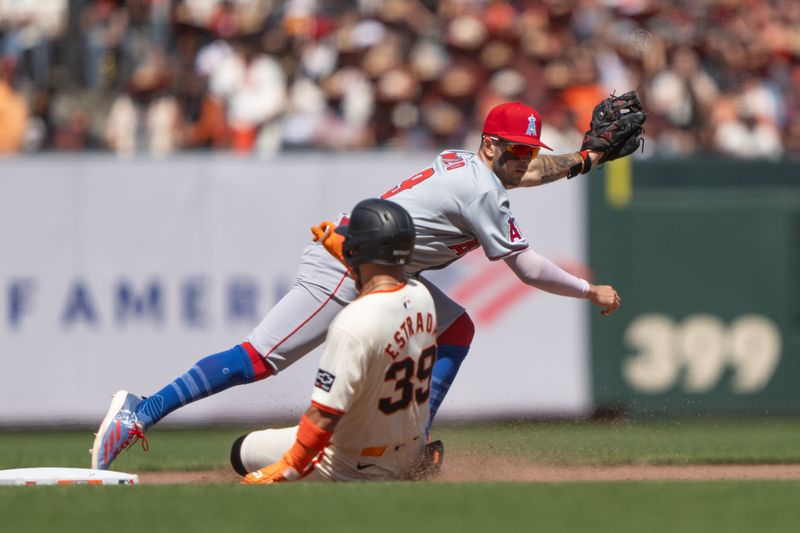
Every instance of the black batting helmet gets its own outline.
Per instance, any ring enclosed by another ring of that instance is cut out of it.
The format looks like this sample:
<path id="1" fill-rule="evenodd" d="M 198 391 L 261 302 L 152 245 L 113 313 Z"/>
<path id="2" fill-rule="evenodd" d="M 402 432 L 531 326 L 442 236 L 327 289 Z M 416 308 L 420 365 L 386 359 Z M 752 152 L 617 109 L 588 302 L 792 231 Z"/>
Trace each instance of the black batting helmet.
<path id="1" fill-rule="evenodd" d="M 394 202 L 375 198 L 359 202 L 352 210 L 348 225 L 338 227 L 335 231 L 345 237 L 343 245 L 343 255 L 348 266 L 354 267 L 363 263 L 374 263 L 384 265 L 406 265 L 410 259 L 415 240 L 415 228 L 412 218 L 404 208 Z"/>

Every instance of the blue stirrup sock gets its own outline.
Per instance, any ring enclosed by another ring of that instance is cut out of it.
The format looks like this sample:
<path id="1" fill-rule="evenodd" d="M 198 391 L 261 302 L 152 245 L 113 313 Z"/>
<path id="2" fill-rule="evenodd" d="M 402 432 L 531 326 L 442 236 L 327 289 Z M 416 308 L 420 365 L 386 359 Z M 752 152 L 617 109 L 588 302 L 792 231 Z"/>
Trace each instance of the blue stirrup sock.
<path id="1" fill-rule="evenodd" d="M 474 324 L 465 311 L 437 338 L 437 359 L 433 368 L 431 384 L 431 392 L 429 400 L 430 417 L 425 430 L 426 438 L 430 431 L 433 421 L 463 362 L 468 353 L 475 331 Z"/>
<path id="2" fill-rule="evenodd" d="M 467 355 L 470 347 L 467 346 L 448 345 L 444 344 L 438 346 L 438 356 L 433 368 L 431 383 L 431 392 L 429 400 L 430 413 L 430 417 L 425 431 L 426 435 L 429 434 L 434 418 L 456 376 L 461 364 Z"/>
<path id="3" fill-rule="evenodd" d="M 194 401 L 222 391 L 234 386 L 253 382 L 256 378 L 256 371 L 251 356 L 242 344 L 225 351 L 207 356 L 199 361 L 185 373 L 154 394 L 146 398 L 136 409 L 137 416 L 147 429 L 175 410 Z"/>

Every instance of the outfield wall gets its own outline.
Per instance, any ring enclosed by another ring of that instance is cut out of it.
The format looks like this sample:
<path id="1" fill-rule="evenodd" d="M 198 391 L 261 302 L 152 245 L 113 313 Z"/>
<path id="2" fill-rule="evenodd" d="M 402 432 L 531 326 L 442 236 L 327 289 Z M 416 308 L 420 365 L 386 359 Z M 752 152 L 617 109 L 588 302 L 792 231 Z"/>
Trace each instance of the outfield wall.
<path id="1" fill-rule="evenodd" d="M 608 165 L 590 181 L 591 263 L 599 276 L 616 281 L 624 303 L 612 321 L 595 316 L 592 320 L 594 396 L 598 406 L 644 416 L 711 415 L 787 416 L 800 414 L 797 384 L 800 379 L 800 167 L 799 163 L 702 159 L 683 160 L 621 161 Z"/>
<path id="2" fill-rule="evenodd" d="M 122 160 L 107 156 L 0 159 L 0 424 L 94 423 L 103 415 L 110 394 L 120 388 L 149 395 L 205 355 L 239 343 L 292 282 L 298 257 L 309 237 L 308 227 L 347 209 L 364 197 L 377 195 L 429 164 L 434 154 L 294 155 L 266 161 L 215 156 L 184 157 L 166 160 Z M 522 286 L 503 263 L 489 263 L 479 249 L 431 278 L 468 308 L 479 328 L 473 348 L 442 410 L 443 417 L 585 415 L 590 409 L 587 303 L 545 294 Z M 584 180 L 563 181 L 543 188 L 510 192 L 512 207 L 521 230 L 539 252 L 580 273 L 584 262 Z M 239 387 L 184 408 L 169 419 L 178 422 L 293 418 L 307 405 L 318 351 L 277 377 L 250 386 Z"/>

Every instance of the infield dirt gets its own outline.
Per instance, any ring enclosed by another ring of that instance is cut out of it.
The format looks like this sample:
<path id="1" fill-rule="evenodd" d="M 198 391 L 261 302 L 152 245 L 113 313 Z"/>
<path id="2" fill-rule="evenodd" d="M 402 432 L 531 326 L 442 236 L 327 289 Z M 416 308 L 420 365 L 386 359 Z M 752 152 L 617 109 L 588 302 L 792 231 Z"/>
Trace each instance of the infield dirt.
<path id="1" fill-rule="evenodd" d="M 439 482 L 503 482 L 510 481 L 545 482 L 626 481 L 682 480 L 687 481 L 800 479 L 800 464 L 752 465 L 646 465 L 590 466 L 560 466 L 529 463 L 502 457 L 487 458 L 454 453 L 446 457 L 442 473 L 432 481 Z M 180 471 L 138 472 L 141 484 L 214 484 L 237 483 L 242 479 L 230 469 L 201 471 Z"/>

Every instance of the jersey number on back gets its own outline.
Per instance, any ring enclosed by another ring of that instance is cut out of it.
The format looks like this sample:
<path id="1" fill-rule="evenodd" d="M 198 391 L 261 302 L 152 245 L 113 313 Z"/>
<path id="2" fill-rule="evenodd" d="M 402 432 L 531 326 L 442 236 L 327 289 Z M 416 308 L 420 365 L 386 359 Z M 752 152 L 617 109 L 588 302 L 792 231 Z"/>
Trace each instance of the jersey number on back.
<path id="1" fill-rule="evenodd" d="M 430 386 L 433 367 L 436 357 L 436 346 L 430 346 L 421 352 L 417 366 L 411 356 L 393 363 L 388 369 L 385 376 L 385 381 L 396 381 L 395 391 L 400 391 L 399 398 L 380 398 L 378 407 L 384 414 L 389 415 L 408 407 L 411 402 L 415 401 L 419 404 L 427 402 L 430 395 Z M 416 383 L 422 385 L 415 388 Z"/>
<path id="2" fill-rule="evenodd" d="M 388 191 L 381 196 L 382 199 L 387 199 L 403 191 L 411 188 L 432 176 L 434 173 L 434 168 L 427 168 L 404 181 Z"/>

